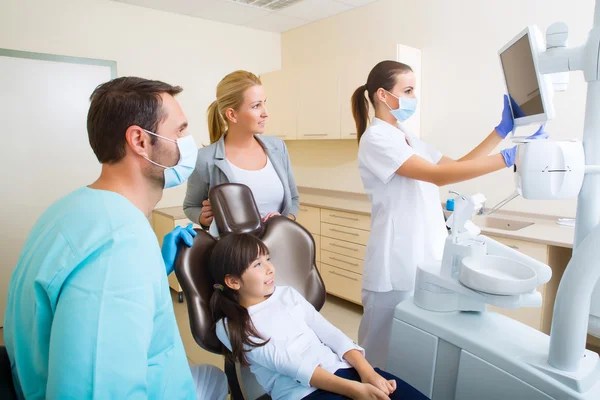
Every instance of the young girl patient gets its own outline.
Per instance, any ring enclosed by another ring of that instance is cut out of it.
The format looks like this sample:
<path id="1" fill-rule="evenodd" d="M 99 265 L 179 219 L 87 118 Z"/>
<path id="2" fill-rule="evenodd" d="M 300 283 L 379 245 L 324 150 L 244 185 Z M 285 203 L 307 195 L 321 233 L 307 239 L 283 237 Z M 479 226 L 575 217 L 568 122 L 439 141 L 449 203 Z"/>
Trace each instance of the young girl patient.
<path id="1" fill-rule="evenodd" d="M 425 399 L 426 397 L 409 385 L 392 375 L 374 368 L 366 361 L 363 350 L 330 323 L 299 293 L 291 287 L 281 286 L 275 287 L 275 266 L 271 263 L 268 249 L 260 240 L 250 234 L 232 234 L 221 239 L 213 250 L 210 260 L 210 269 L 214 282 L 215 291 L 211 299 L 211 308 L 216 324 L 217 335 L 227 350 L 225 355 L 230 359 L 250 368 L 258 381 L 273 400 L 328 399 Z"/>

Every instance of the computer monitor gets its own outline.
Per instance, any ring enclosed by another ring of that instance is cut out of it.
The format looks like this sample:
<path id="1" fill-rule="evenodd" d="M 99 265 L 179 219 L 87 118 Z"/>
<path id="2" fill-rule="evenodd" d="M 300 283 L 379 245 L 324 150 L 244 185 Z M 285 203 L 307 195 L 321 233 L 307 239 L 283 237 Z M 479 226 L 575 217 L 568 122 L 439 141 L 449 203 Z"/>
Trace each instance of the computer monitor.
<path id="1" fill-rule="evenodd" d="M 506 88 L 510 100 L 515 126 L 523 126 L 535 123 L 544 123 L 554 117 L 554 110 L 552 102 L 553 88 L 550 75 L 539 73 L 539 53 L 545 50 L 545 45 L 538 29 L 531 25 L 520 33 L 500 50 L 499 54 L 505 80 Z"/>

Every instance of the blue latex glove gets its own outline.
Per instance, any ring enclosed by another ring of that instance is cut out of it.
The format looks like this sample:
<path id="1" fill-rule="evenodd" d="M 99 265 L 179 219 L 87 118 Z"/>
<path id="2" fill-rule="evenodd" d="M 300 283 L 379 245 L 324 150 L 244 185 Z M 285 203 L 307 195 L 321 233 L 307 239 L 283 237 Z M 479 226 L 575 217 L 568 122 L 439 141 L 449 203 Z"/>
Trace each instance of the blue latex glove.
<path id="1" fill-rule="evenodd" d="M 183 228 L 181 226 L 177 226 L 174 230 L 167 234 L 164 238 L 161 252 L 166 268 L 167 277 L 174 269 L 175 263 L 179 246 L 183 243 L 189 247 L 193 246 L 194 237 L 198 234 L 193 230 L 193 225 L 191 222 L 187 227 Z"/>
<path id="2" fill-rule="evenodd" d="M 502 150 L 500 153 L 503 157 L 504 160 L 507 167 L 512 167 L 515 162 L 517 146 L 507 149 Z M 535 133 L 526 139 L 546 139 L 549 137 L 548 133 L 544 131 L 544 124 Z"/>
<path id="3" fill-rule="evenodd" d="M 495 130 L 502 139 L 506 138 L 507 135 L 513 130 L 514 126 L 514 122 L 509 102 L 509 98 L 508 95 L 504 95 L 504 105 L 502 113 L 502 119 L 499 125 L 495 127 Z"/>

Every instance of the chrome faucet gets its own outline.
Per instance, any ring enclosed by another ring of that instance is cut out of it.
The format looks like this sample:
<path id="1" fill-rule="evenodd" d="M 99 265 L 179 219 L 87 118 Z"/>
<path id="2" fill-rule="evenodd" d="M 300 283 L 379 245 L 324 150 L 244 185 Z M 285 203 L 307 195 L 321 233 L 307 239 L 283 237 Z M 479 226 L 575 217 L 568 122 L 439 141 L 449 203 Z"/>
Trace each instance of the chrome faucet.
<path id="1" fill-rule="evenodd" d="M 460 197 L 464 200 L 466 200 L 466 197 L 457 192 L 453 190 L 449 190 L 450 195 L 451 194 L 454 194 Z"/>

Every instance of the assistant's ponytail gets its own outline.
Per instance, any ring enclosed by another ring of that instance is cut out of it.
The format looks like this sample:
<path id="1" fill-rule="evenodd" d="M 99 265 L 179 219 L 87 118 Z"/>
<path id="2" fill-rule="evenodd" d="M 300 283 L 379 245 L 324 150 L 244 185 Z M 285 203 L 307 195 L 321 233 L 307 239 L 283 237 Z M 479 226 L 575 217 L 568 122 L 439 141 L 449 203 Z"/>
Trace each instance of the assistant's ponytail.
<path id="1" fill-rule="evenodd" d="M 367 85 L 362 85 L 357 88 L 354 92 L 351 98 L 351 104 L 352 112 L 356 126 L 357 132 L 357 139 L 359 143 L 362 135 L 367 129 L 368 117 L 369 104 L 367 99 L 365 96 L 365 92 L 367 89 Z"/>

